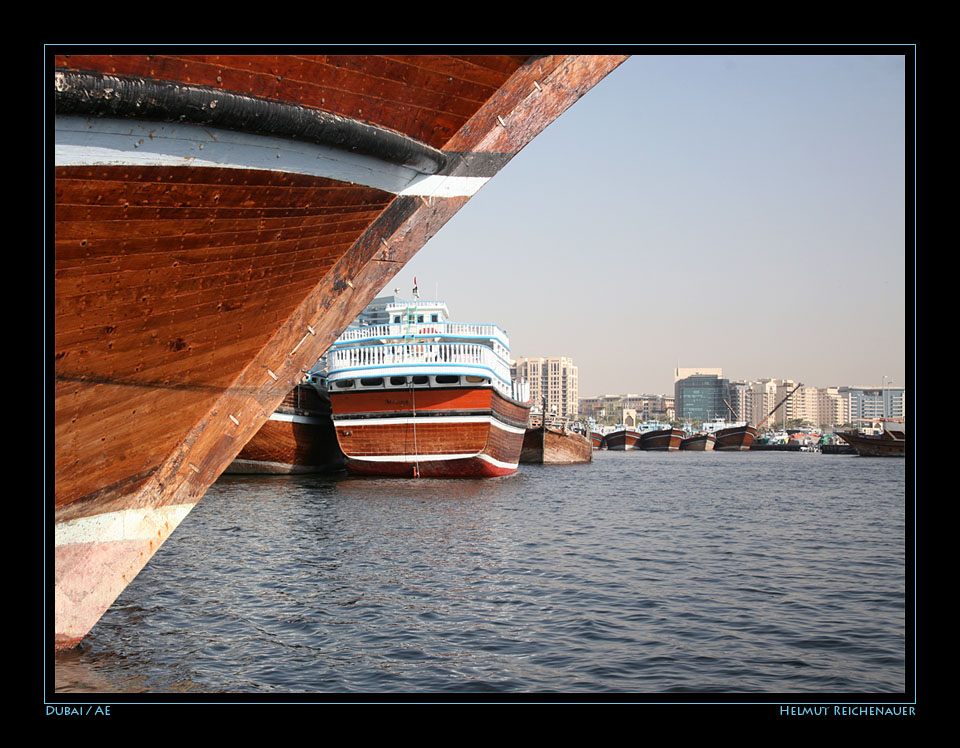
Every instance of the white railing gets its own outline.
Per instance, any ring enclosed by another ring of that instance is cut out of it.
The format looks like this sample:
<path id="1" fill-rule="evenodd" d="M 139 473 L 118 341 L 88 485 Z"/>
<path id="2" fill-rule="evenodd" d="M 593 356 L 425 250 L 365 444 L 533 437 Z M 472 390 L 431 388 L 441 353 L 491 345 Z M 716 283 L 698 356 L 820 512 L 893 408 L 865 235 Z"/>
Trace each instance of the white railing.
<path id="1" fill-rule="evenodd" d="M 368 370 L 380 368 L 419 366 L 429 366 L 433 369 L 448 367 L 451 374 L 460 373 L 464 367 L 479 367 L 505 382 L 510 382 L 510 367 L 488 347 L 476 344 L 456 343 L 400 343 L 384 345 L 347 347 L 331 349 L 327 355 L 328 373 L 329 379 L 342 378 L 348 370 Z M 377 376 L 372 371 L 369 376 Z"/>
<path id="2" fill-rule="evenodd" d="M 445 302 L 437 300 L 421 299 L 412 299 L 408 301 L 399 301 L 388 304 L 384 307 L 384 311 L 392 312 L 403 311 L 409 308 L 424 309 L 435 309 L 442 308 L 448 314 Z"/>
<path id="3" fill-rule="evenodd" d="M 483 324 L 438 322 L 436 323 L 397 324 L 375 325 L 345 330 L 335 343 L 335 345 L 366 340 L 389 338 L 401 338 L 408 335 L 421 336 L 468 337 L 498 340 L 506 349 L 509 345 L 508 337 L 502 329 L 492 324 Z M 508 349 L 505 355 L 509 355 Z"/>

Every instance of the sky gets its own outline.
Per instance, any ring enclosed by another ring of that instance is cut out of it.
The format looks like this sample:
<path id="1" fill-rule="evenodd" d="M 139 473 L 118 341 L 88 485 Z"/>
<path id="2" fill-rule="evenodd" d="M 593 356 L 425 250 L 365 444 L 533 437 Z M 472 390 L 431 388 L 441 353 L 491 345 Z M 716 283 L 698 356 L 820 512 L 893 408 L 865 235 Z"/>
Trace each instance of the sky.
<path id="1" fill-rule="evenodd" d="M 407 296 L 416 276 L 422 298 L 443 297 L 454 321 L 498 323 L 510 335 L 512 356 L 570 356 L 578 367 L 580 397 L 629 393 L 673 393 L 674 368 L 719 367 L 728 379 L 787 378 L 812 386 L 905 385 L 907 355 L 913 372 L 913 198 L 906 185 L 912 178 L 912 106 L 903 55 L 679 55 L 634 55 L 597 85 L 517 155 L 387 285 Z"/>

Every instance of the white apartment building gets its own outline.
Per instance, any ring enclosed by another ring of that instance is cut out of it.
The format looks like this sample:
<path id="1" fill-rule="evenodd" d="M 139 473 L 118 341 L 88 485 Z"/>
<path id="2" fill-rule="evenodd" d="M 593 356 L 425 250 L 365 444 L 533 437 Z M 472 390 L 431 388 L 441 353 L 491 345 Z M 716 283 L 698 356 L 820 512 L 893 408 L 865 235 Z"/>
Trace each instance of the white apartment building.
<path id="1" fill-rule="evenodd" d="M 572 359 L 567 357 L 544 358 L 540 357 L 520 357 L 515 360 L 512 366 L 515 378 L 525 379 L 529 382 L 531 395 L 533 402 L 532 410 L 542 412 L 546 404 L 546 412 L 556 417 L 573 418 L 577 416 L 579 403 L 578 370 Z"/>
<path id="2" fill-rule="evenodd" d="M 880 386 L 846 386 L 837 388 L 839 396 L 845 400 L 849 416 L 847 420 L 855 425 L 863 425 L 863 421 L 883 418 L 906 419 L 908 415 L 906 405 L 905 388 L 885 384 Z"/>

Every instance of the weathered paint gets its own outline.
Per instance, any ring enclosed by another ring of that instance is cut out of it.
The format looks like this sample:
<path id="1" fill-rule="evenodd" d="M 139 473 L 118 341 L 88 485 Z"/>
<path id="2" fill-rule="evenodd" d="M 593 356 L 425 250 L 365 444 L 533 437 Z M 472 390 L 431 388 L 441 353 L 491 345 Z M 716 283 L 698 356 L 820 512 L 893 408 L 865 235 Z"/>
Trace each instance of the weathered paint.
<path id="1" fill-rule="evenodd" d="M 193 503 L 152 508 L 137 508 L 105 513 L 58 524 L 55 531 L 54 579 L 55 587 L 56 643 L 60 646 L 72 646 L 81 640 L 158 548 L 170 535 L 192 508 Z M 101 573 L 89 574 L 90 568 L 97 568 Z"/>
<path id="2" fill-rule="evenodd" d="M 537 427 L 526 429 L 520 459 L 521 463 L 552 465 L 574 464 L 591 462 L 593 457 L 593 441 L 577 433 L 566 429 Z"/>

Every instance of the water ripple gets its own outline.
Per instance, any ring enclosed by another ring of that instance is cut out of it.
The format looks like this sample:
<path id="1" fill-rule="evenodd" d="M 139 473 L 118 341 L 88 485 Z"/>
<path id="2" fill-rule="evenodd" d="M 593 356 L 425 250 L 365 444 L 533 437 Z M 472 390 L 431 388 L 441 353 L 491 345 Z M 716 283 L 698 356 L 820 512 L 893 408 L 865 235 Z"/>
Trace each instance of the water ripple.
<path id="1" fill-rule="evenodd" d="M 225 478 L 218 482 L 96 627 L 82 649 L 56 658 L 59 691 L 326 693 L 898 693 L 905 689 L 904 461 L 784 454 L 663 455 L 599 453 L 593 465 L 552 468 L 530 466 L 512 478 L 490 481 L 402 481 L 317 478 Z"/>

